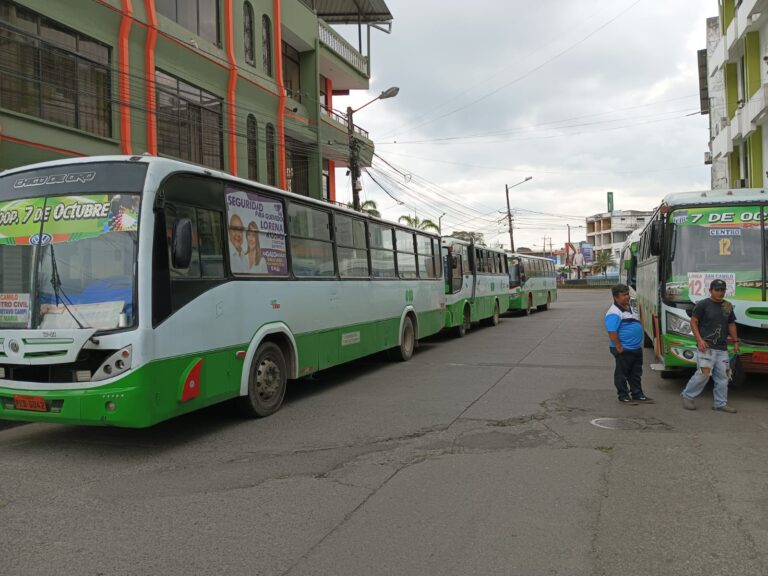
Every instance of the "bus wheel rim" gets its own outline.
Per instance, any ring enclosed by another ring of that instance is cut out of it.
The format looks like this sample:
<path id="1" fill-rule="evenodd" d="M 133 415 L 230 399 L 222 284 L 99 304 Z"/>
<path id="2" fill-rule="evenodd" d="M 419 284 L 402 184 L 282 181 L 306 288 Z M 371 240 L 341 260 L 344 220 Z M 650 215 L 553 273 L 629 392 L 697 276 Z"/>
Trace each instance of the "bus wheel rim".
<path id="1" fill-rule="evenodd" d="M 280 389 L 282 380 L 279 366 L 271 358 L 265 358 L 259 365 L 256 376 L 256 387 L 259 397 L 263 400 L 268 401 L 273 399 Z"/>

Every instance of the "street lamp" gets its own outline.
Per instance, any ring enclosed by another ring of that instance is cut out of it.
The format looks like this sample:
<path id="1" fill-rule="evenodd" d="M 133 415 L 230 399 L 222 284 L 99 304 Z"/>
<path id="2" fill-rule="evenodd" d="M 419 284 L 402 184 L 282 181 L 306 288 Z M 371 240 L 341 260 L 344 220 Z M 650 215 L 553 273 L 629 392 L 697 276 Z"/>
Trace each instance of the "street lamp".
<path id="1" fill-rule="evenodd" d="M 513 253 L 515 251 L 513 235 L 513 230 L 509 196 L 509 189 L 525 183 L 533 178 L 530 175 L 523 180 L 515 184 L 511 185 L 505 185 L 506 191 L 507 215 L 509 229 L 510 243 L 510 249 Z"/>
<path id="2" fill-rule="evenodd" d="M 359 141 L 355 138 L 354 129 L 353 114 L 375 101 L 395 97 L 399 91 L 399 87 L 390 87 L 375 98 L 354 110 L 351 106 L 347 106 L 347 123 L 350 153 L 349 162 L 352 181 L 353 205 L 354 210 L 360 211 L 360 202 L 359 193 L 362 188 L 359 180 L 360 176 L 359 159 Z"/>
<path id="3" fill-rule="evenodd" d="M 442 216 L 443 218 L 446 214 L 447 213 L 443 213 L 439 216 L 438 221 L 438 234 L 440 235 L 442 234 L 441 229 L 441 224 Z"/>

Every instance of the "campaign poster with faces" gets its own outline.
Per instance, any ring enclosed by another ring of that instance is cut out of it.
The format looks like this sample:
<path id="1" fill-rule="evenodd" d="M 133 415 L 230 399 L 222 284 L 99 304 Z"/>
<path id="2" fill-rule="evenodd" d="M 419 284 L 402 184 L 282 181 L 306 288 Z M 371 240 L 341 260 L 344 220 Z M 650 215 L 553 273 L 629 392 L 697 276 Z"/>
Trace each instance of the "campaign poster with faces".
<path id="1" fill-rule="evenodd" d="M 237 188 L 228 186 L 226 193 L 228 245 L 231 269 L 234 274 L 253 275 L 288 275 L 288 270 L 285 233 L 284 205 L 280 200 Z"/>

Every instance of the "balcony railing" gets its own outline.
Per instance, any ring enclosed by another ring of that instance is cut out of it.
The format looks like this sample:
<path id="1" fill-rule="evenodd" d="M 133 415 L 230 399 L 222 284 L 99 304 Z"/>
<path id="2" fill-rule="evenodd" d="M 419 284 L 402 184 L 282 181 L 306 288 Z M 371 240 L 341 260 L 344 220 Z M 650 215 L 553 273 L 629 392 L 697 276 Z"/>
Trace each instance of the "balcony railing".
<path id="1" fill-rule="evenodd" d="M 341 36 L 326 23 L 322 20 L 318 20 L 318 28 L 319 38 L 322 43 L 332 50 L 359 72 L 367 77 L 369 76 L 368 59 L 359 52 Z"/>
<path id="2" fill-rule="evenodd" d="M 333 119 L 344 126 L 348 126 L 348 120 L 346 114 L 329 108 L 322 104 L 321 105 L 321 112 L 327 116 Z M 367 139 L 370 139 L 369 133 L 365 130 L 356 125 L 354 127 L 354 131 Z"/>

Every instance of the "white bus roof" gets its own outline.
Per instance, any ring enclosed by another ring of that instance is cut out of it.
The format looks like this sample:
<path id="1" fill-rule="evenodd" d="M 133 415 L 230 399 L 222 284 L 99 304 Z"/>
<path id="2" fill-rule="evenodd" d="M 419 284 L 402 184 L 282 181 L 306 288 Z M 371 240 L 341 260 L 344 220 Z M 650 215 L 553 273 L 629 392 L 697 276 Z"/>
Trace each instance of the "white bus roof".
<path id="1" fill-rule="evenodd" d="M 14 174 L 43 168 L 100 162 L 139 162 L 170 171 L 184 171 L 189 173 L 213 176 L 230 182 L 234 182 L 252 186 L 257 185 L 261 188 L 275 191 L 286 196 L 310 202 L 323 207 L 331 206 L 338 210 L 345 211 L 352 215 L 360 216 L 361 213 L 340 204 L 335 204 L 277 188 L 264 183 L 248 180 L 217 169 L 170 158 L 158 157 L 147 154 L 140 155 L 112 155 L 76 157 L 31 164 L 0 171 L 0 178 Z M 403 228 L 434 237 L 440 236 L 434 231 L 419 229 L 366 214 L 367 219 Z"/>
<path id="2" fill-rule="evenodd" d="M 754 188 L 750 189 L 713 190 L 709 190 L 696 192 L 682 192 L 669 194 L 663 198 L 662 202 L 667 204 L 671 208 L 683 205 L 714 205 L 740 203 L 768 202 L 768 194 L 765 189 Z"/>

